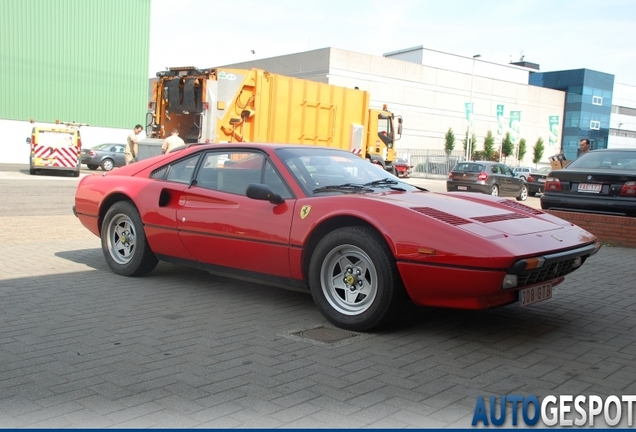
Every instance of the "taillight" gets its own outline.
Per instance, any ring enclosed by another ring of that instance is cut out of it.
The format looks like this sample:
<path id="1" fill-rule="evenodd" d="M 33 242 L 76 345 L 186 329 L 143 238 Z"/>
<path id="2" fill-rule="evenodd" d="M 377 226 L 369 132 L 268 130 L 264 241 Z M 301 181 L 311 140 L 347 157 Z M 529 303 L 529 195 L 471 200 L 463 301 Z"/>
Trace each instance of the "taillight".
<path id="1" fill-rule="evenodd" d="M 484 181 L 488 178 L 488 174 L 484 172 L 480 172 L 477 179 L 479 181 Z"/>
<path id="2" fill-rule="evenodd" d="M 453 178 L 453 174 L 451 171 L 448 176 L 449 179 L 452 179 Z"/>
<path id="3" fill-rule="evenodd" d="M 544 187 L 545 191 L 561 191 L 561 183 L 559 179 L 551 177 L 547 177 L 546 180 L 545 185 Z"/>
<path id="4" fill-rule="evenodd" d="M 96 156 L 97 154 L 98 153 L 92 150 L 90 150 L 88 154 L 90 156 Z"/>
<path id="5" fill-rule="evenodd" d="M 78 135 L 77 142 L 77 150 L 79 154 L 81 152 L 82 144 L 80 137 Z"/>
<path id="6" fill-rule="evenodd" d="M 623 184 L 620 191 L 619 196 L 621 196 L 636 197 L 636 181 L 631 181 Z"/>
<path id="7" fill-rule="evenodd" d="M 529 182 L 533 182 L 536 180 L 530 175 L 528 175 L 526 181 Z"/>

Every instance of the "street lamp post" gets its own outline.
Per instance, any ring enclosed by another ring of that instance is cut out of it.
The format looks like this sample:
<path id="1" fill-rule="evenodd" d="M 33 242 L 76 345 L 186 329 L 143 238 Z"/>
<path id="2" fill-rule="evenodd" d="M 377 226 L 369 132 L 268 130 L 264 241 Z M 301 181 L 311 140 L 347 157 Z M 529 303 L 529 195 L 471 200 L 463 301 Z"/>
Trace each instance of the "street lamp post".
<path id="1" fill-rule="evenodd" d="M 471 130 L 474 113 L 472 100 L 473 96 L 474 69 L 475 63 L 475 59 L 476 59 L 482 56 L 479 54 L 473 56 L 472 66 L 471 73 L 471 83 L 469 103 L 470 114 L 468 124 L 467 148 L 466 149 L 466 159 L 469 160 L 471 159 L 472 151 L 472 132 Z"/>

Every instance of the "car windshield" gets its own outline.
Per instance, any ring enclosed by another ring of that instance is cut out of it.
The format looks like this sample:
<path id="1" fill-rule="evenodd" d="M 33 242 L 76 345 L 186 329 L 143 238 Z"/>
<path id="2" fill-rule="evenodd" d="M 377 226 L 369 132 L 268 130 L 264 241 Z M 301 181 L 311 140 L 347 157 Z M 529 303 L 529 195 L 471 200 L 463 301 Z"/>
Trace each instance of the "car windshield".
<path id="1" fill-rule="evenodd" d="M 585 153 L 570 163 L 566 168 L 569 169 L 590 169 L 613 170 L 636 170 L 636 151 L 626 151 L 614 150 L 612 151 L 602 151 Z"/>
<path id="2" fill-rule="evenodd" d="M 335 149 L 317 148 L 295 148 L 283 148 L 276 150 L 278 154 L 308 195 L 312 195 L 328 193 L 350 193 L 371 192 L 377 189 L 389 189 L 403 191 L 416 191 L 420 189 L 410 185 L 390 174 L 380 166 L 369 162 L 365 159 L 351 153 Z"/>

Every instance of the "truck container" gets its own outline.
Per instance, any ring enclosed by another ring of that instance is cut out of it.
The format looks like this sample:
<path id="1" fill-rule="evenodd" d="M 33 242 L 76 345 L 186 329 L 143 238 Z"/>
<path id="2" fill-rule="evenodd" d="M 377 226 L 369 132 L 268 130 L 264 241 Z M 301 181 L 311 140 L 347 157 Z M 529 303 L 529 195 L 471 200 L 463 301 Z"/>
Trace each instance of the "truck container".
<path id="1" fill-rule="evenodd" d="M 157 78 L 152 82 L 146 133 L 149 138 L 140 142 L 139 157 L 143 158 L 160 153 L 160 142 L 176 128 L 186 143 L 209 142 L 225 143 L 256 142 L 284 143 L 334 147 L 348 150 L 393 172 L 394 144 L 401 137 L 402 118 L 385 109 L 373 109 L 369 107 L 370 94 L 364 91 L 270 73 L 260 69 L 243 70 L 226 68 L 202 69 L 186 68 L 173 68 L 157 73 Z M 144 147 L 149 145 L 152 151 L 145 151 Z"/>

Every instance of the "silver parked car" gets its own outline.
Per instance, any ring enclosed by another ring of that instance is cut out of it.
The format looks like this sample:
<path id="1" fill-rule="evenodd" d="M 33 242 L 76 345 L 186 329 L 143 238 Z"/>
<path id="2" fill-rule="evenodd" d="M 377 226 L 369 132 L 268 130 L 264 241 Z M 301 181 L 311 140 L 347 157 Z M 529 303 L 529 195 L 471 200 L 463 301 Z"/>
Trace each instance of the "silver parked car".
<path id="1" fill-rule="evenodd" d="M 513 168 L 513 170 L 518 176 L 523 178 L 527 178 L 529 174 L 533 171 L 531 167 L 523 166 L 518 166 Z"/>
<path id="2" fill-rule="evenodd" d="M 89 149 L 83 149 L 81 155 L 81 163 L 87 165 L 89 169 L 94 170 L 101 166 L 104 171 L 109 171 L 116 167 L 120 167 L 126 165 L 124 153 L 125 149 L 125 144 L 113 143 L 105 143 L 93 147 Z"/>
<path id="3" fill-rule="evenodd" d="M 516 197 L 518 201 L 525 201 L 528 196 L 528 187 L 525 179 L 515 174 L 510 167 L 502 163 L 486 161 L 477 161 L 473 162 L 460 162 L 453 168 L 449 175 L 447 182 L 447 192 L 455 191 L 476 192 L 498 196 Z"/>

